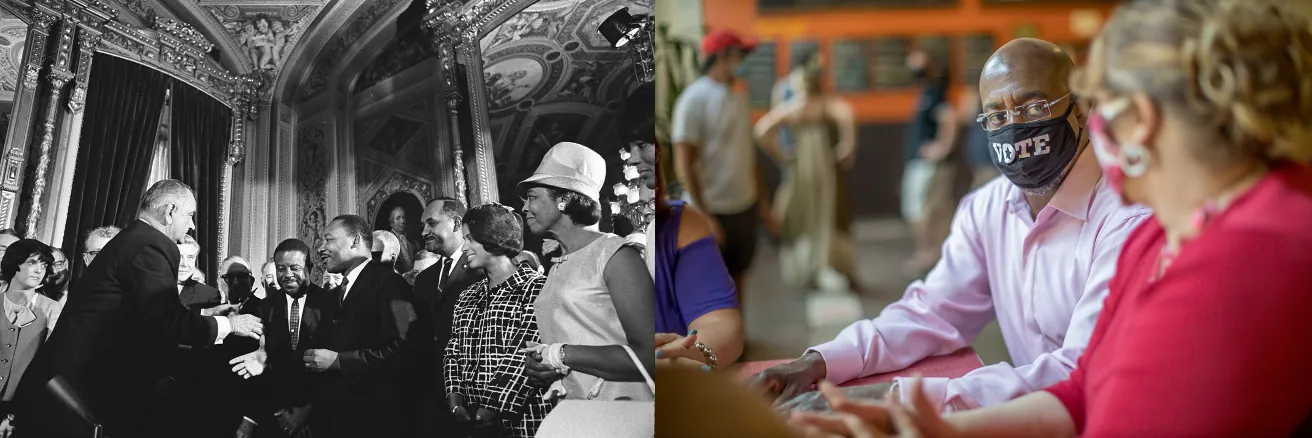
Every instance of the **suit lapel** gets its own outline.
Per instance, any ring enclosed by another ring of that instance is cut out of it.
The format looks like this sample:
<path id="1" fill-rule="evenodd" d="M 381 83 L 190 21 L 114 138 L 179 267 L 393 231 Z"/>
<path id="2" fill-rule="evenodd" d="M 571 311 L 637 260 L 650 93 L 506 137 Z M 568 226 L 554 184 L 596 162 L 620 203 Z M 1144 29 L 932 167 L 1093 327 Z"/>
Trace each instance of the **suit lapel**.
<path id="1" fill-rule="evenodd" d="M 350 284 L 350 288 L 345 298 L 341 303 L 341 308 L 346 308 L 348 304 L 355 301 L 358 296 L 366 290 L 363 286 L 373 280 L 373 267 L 370 262 L 365 262 L 364 266 L 356 280 Z"/>
<path id="2" fill-rule="evenodd" d="M 179 303 L 185 306 L 192 302 L 195 293 L 195 289 L 194 285 L 184 285 L 179 295 Z"/>

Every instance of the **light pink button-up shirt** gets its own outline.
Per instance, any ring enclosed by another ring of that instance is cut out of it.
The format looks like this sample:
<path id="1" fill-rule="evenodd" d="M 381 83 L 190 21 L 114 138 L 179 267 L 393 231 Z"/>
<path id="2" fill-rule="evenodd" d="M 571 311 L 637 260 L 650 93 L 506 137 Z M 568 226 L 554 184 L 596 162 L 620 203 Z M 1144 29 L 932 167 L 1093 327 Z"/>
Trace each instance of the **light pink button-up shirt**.
<path id="1" fill-rule="evenodd" d="M 1002 176 L 965 197 L 958 209 L 940 261 L 924 280 L 911 284 L 901 300 L 887 307 L 876 319 L 859 321 L 844 329 L 835 340 L 810 349 L 823 355 L 829 380 L 836 382 L 903 369 L 925 358 L 949 353 L 967 346 L 996 315 L 1009 352 L 1018 367 L 1004 362 L 980 368 L 958 379 L 925 378 L 925 394 L 943 411 L 964 410 L 999 404 L 1023 394 L 1039 390 L 1065 379 L 1086 347 L 1102 305 L 1123 241 L 1151 212 L 1142 206 L 1125 206 L 1103 180 L 1091 148 L 1086 148 L 1050 203 L 1033 219 L 1022 192 Z M 900 388 L 910 384 L 899 377 Z"/>

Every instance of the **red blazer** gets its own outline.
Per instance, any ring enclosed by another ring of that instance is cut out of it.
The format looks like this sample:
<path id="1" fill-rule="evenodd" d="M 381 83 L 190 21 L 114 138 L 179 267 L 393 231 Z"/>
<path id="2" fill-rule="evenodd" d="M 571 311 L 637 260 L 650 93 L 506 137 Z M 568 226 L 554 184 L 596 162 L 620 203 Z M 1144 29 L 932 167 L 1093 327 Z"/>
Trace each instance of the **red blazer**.
<path id="1" fill-rule="evenodd" d="M 1156 220 L 1146 221 L 1125 243 L 1108 296 L 1087 349 L 1069 379 L 1047 389 L 1063 402 L 1083 437 L 1175 437 L 1291 436 L 1312 412 L 1312 169 L 1302 164 L 1282 164 L 1207 225 L 1200 235 L 1185 244 L 1176 260 L 1160 279 L 1152 281 L 1156 261 L 1165 241 L 1165 232 Z"/>

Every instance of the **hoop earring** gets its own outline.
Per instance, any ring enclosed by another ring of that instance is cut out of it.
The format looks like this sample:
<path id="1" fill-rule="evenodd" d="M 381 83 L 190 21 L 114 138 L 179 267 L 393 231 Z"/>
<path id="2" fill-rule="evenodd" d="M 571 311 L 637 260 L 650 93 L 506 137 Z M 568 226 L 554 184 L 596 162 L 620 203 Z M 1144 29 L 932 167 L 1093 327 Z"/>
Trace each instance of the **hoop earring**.
<path id="1" fill-rule="evenodd" d="M 1120 153 L 1120 167 L 1127 177 L 1141 177 L 1146 171 L 1150 162 L 1150 158 L 1146 150 L 1143 146 L 1136 143 L 1129 143 L 1122 145 Z"/>

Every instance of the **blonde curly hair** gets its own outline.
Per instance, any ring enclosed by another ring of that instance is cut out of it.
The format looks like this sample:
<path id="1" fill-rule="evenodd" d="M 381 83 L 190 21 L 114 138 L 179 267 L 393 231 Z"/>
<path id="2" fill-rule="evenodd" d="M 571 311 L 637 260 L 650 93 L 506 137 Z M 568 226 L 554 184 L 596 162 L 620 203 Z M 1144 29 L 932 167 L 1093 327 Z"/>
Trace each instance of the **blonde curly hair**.
<path id="1" fill-rule="evenodd" d="M 1257 157 L 1265 159 L 1288 158 L 1304 162 L 1312 157 L 1312 44 L 1312 28 L 1305 18 L 1265 0 L 1135 0 L 1118 8 L 1092 45 L 1087 66 L 1072 75 L 1071 89 L 1080 95 L 1091 96 L 1094 90 L 1104 89 L 1114 93 L 1136 91 L 1148 94 L 1161 105 L 1182 108 L 1202 124 L 1212 127 L 1227 143 L 1197 150 L 1202 158 L 1215 162 Z"/>

